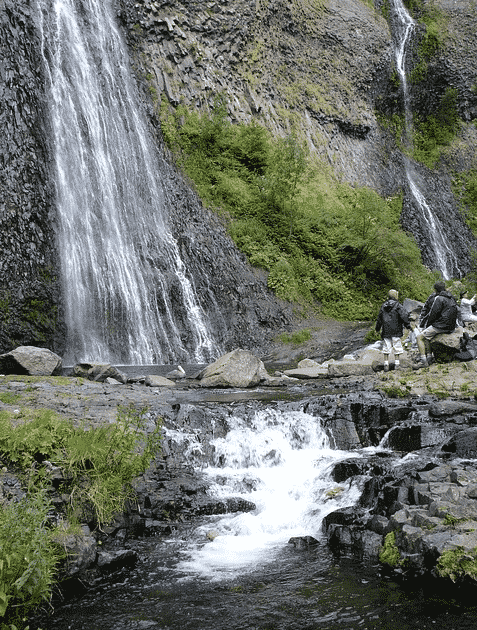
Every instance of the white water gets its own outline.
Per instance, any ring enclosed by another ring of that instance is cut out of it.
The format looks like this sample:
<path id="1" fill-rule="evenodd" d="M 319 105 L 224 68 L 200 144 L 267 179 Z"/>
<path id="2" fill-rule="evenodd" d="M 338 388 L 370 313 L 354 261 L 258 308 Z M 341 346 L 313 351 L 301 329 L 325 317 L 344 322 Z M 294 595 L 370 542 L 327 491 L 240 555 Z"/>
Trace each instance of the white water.
<path id="1" fill-rule="evenodd" d="M 56 171 L 56 200 L 60 224 L 59 241 L 68 333 L 68 362 L 96 360 L 127 364 L 165 363 L 178 361 L 205 362 L 220 354 L 209 335 L 204 315 L 167 224 L 167 204 L 161 183 L 159 162 L 146 128 L 130 73 L 127 52 L 115 23 L 110 0 L 36 0 L 44 63 L 49 81 L 49 101 Z"/>
<path id="2" fill-rule="evenodd" d="M 213 496 L 220 498 L 238 496 L 254 503 L 257 508 L 252 512 L 209 517 L 196 533 L 196 542 L 187 546 L 176 570 L 189 577 L 199 576 L 214 580 L 230 578 L 256 568 L 261 564 L 270 563 L 283 548 L 288 546 L 290 537 L 312 536 L 320 540 L 322 518 L 338 508 L 355 504 L 360 495 L 359 482 L 336 484 L 330 475 L 333 463 L 358 454 L 331 449 L 329 440 L 318 419 L 301 411 L 285 412 L 268 409 L 257 413 L 250 419 L 232 418 L 229 422 L 231 428 L 226 437 L 214 440 L 215 452 L 214 464 L 205 470 L 211 481 Z M 183 440 L 193 449 L 193 440 L 189 434 Z M 205 542 L 210 531 L 217 535 L 212 541 Z"/>
<path id="3" fill-rule="evenodd" d="M 445 280 L 450 279 L 454 274 L 459 275 L 460 271 L 457 263 L 457 259 L 452 250 L 445 235 L 443 227 L 437 216 L 433 212 L 426 200 L 425 196 L 418 184 L 414 170 L 409 159 L 405 157 L 406 173 L 411 193 L 419 208 L 431 242 L 435 257 L 436 265 Z M 405 123 L 406 143 L 409 148 L 412 143 L 412 115 L 410 110 L 406 71 L 405 67 L 407 47 L 415 27 L 415 23 L 404 6 L 402 0 L 393 0 L 395 11 L 398 18 L 399 26 L 398 38 L 399 42 L 395 52 L 397 68 L 403 89 L 405 113 Z"/>

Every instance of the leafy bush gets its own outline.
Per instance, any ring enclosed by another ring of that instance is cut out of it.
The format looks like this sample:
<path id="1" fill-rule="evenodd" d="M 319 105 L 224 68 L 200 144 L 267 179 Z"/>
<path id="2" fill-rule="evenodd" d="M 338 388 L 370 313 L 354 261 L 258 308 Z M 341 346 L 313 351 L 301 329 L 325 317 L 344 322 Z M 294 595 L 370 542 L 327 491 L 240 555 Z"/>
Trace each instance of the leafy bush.
<path id="1" fill-rule="evenodd" d="M 460 128 L 460 121 L 457 108 L 457 90 L 453 88 L 448 88 L 442 98 L 438 110 L 435 115 L 430 115 L 425 119 L 416 121 L 416 130 L 414 136 L 414 158 L 431 168 L 433 168 L 440 157 L 442 148 L 450 144 L 455 137 Z"/>
<path id="2" fill-rule="evenodd" d="M 60 552 L 57 546 L 52 543 L 51 530 L 48 526 L 47 517 L 50 505 L 44 492 L 40 490 L 19 502 L 0 506 L 0 544 L 2 551 L 0 562 L 0 616 L 8 625 L 1 624 L 2 628 L 11 628 L 11 624 L 22 618 L 29 609 L 49 600 Z"/>
<path id="3" fill-rule="evenodd" d="M 145 471 L 160 448 L 160 425 L 151 433 L 145 433 L 144 410 L 138 412 L 130 408 L 119 408 L 117 419 L 115 423 L 96 428 L 74 427 L 72 423 L 55 415 L 53 411 L 42 411 L 33 420 L 14 426 L 6 413 L 0 414 L 0 450 L 13 462 L 28 470 L 35 464 L 40 464 L 46 460 L 63 469 L 66 477 L 70 479 L 68 489 L 73 515 L 80 516 L 85 506 L 91 507 L 96 524 L 101 527 L 123 510 L 124 505 L 131 493 L 131 481 Z M 43 467 L 37 467 L 38 475 L 46 475 Z"/>
<path id="4" fill-rule="evenodd" d="M 144 419 L 145 409 L 119 408 L 115 423 L 95 428 L 79 427 L 47 410 L 17 414 L 14 421 L 7 411 L 0 412 L 0 453 L 22 469 L 29 484 L 29 495 L 20 502 L 1 506 L 0 515 L 0 615 L 8 625 L 0 625 L 2 629 L 12 630 L 28 610 L 49 599 L 57 565 L 62 554 L 56 541 L 55 530 L 48 521 L 48 513 L 51 507 L 47 496 L 48 478 L 45 467 L 40 465 L 46 460 L 63 469 L 66 482 L 61 491 L 69 494 L 71 507 L 70 517 L 81 519 L 84 514 L 92 514 L 92 518 L 100 528 L 125 508 L 124 504 L 132 493 L 132 481 L 147 469 L 160 448 L 160 424 L 151 432 L 147 432 Z"/>

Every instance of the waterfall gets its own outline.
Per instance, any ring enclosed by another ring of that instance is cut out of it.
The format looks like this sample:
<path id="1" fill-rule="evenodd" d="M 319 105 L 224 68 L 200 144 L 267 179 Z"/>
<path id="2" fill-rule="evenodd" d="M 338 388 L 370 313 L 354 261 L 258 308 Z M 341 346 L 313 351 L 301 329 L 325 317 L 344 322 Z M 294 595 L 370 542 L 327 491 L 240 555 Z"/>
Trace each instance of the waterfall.
<path id="1" fill-rule="evenodd" d="M 58 240 L 65 300 L 68 350 L 64 362 L 103 361 L 119 364 L 146 364 L 182 361 L 203 362 L 215 358 L 220 352 L 208 333 L 207 319 L 179 254 L 179 248 L 168 227 L 167 203 L 161 181 L 160 163 L 150 138 L 131 76 L 126 49 L 115 22 L 110 0 L 36 0 L 49 99 L 56 180 L 56 200 L 60 226 Z"/>
<path id="2" fill-rule="evenodd" d="M 406 175 L 410 191 L 419 211 L 433 250 L 435 264 L 446 281 L 455 275 L 461 275 L 456 256 L 450 246 L 441 223 L 427 202 L 421 186 L 419 185 L 416 170 L 410 159 L 404 156 Z M 405 140 L 406 148 L 410 149 L 412 145 L 412 114 L 410 108 L 409 96 L 405 66 L 407 47 L 416 24 L 404 7 L 402 0 L 393 0 L 395 12 L 398 19 L 397 30 L 396 63 L 403 90 L 405 117 Z"/>
<path id="3" fill-rule="evenodd" d="M 255 412 L 249 417 L 236 416 L 228 419 L 229 430 L 226 436 L 213 440 L 214 458 L 209 467 L 202 471 L 209 477 L 211 494 L 220 499 L 232 496 L 240 497 L 255 504 L 256 510 L 246 513 L 236 513 L 208 517 L 188 543 L 176 570 L 190 578 L 197 575 L 215 580 L 233 577 L 262 564 L 272 563 L 277 555 L 286 548 L 291 537 L 310 536 L 320 540 L 322 519 L 337 508 L 354 505 L 362 492 L 356 480 L 339 484 L 333 481 L 331 473 L 334 464 L 350 456 L 361 457 L 359 453 L 334 450 L 319 419 L 302 411 L 289 411 L 266 408 Z M 184 440 L 175 432 L 167 435 L 183 444 Z M 205 542 L 210 529 L 216 533 L 213 541 Z M 184 439 L 189 444 L 194 444 L 189 434 Z"/>

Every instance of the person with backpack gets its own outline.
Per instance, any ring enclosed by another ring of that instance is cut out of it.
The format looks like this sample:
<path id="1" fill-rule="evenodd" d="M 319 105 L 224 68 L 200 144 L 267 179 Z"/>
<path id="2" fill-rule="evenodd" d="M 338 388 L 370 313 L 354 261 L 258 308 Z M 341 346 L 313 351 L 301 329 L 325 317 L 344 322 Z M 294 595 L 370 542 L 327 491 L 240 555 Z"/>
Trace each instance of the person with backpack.
<path id="1" fill-rule="evenodd" d="M 434 284 L 435 292 L 429 296 L 420 314 L 419 325 L 420 332 L 417 333 L 416 339 L 420 354 L 420 359 L 413 367 L 413 369 L 419 369 L 423 367 L 427 367 L 433 359 L 429 341 L 439 334 L 444 333 L 451 333 L 455 330 L 458 312 L 458 306 L 454 296 L 446 290 L 445 282 L 439 281 Z"/>
<path id="2" fill-rule="evenodd" d="M 410 322 L 408 313 L 398 301 L 398 291 L 394 290 L 390 290 L 387 299 L 381 307 L 376 324 L 376 332 L 381 331 L 381 336 L 383 340 L 384 371 L 389 371 L 389 355 L 394 350 L 395 366 L 395 370 L 399 370 L 400 364 L 399 356 L 403 353 L 403 348 L 401 342 L 404 327 L 410 329 Z"/>

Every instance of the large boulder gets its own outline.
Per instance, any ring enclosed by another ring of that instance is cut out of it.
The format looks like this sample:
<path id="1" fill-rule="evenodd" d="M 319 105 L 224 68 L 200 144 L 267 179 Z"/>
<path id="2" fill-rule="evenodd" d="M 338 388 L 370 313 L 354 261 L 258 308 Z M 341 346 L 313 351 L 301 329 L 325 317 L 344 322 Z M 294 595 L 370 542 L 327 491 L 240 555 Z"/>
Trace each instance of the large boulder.
<path id="1" fill-rule="evenodd" d="M 149 387 L 175 387 L 175 382 L 167 378 L 163 377 L 159 375 L 148 375 L 145 380 L 145 385 Z"/>
<path id="2" fill-rule="evenodd" d="M 262 361 L 255 356 L 249 351 L 241 349 L 236 349 L 223 356 L 200 372 L 197 377 L 202 387 L 232 387 L 245 388 L 252 387 L 259 384 L 263 380 L 269 380 L 270 378 Z"/>
<path id="3" fill-rule="evenodd" d="M 477 427 L 473 427 L 460 431 L 441 447 L 443 452 L 452 453 L 457 457 L 462 458 L 470 458 L 474 459 L 477 458 Z"/>
<path id="4" fill-rule="evenodd" d="M 109 364 L 91 363 L 81 363 L 75 365 L 73 371 L 75 376 L 98 382 L 105 382 L 109 377 L 124 384 L 127 383 L 127 377 L 116 368 Z"/>
<path id="5" fill-rule="evenodd" d="M 296 368 L 284 371 L 284 375 L 298 379 L 305 379 L 322 378 L 328 376 L 328 363 L 321 364 L 311 359 L 307 358 L 299 362 Z"/>
<path id="6" fill-rule="evenodd" d="M 457 327 L 453 333 L 442 333 L 435 336 L 430 343 L 431 349 L 437 362 L 442 363 L 446 363 L 450 362 L 454 359 L 454 355 L 460 351 L 460 339 L 462 338 L 464 330 L 462 327 Z"/>
<path id="7" fill-rule="evenodd" d="M 60 375 L 62 372 L 62 359 L 57 355 L 48 349 L 31 346 L 21 346 L 0 356 L 0 372 L 4 374 L 10 374 L 40 376 Z"/>
<path id="8" fill-rule="evenodd" d="M 328 376 L 333 377 L 361 376 L 374 374 L 373 366 L 353 360 L 355 361 L 345 361 L 333 363 L 328 366 Z"/>
<path id="9" fill-rule="evenodd" d="M 73 533 L 66 531 L 60 534 L 59 530 L 53 536 L 53 540 L 60 545 L 66 551 L 66 561 L 62 569 L 62 578 L 70 578 L 89 568 L 95 563 L 97 556 L 97 547 L 95 538 L 92 535 L 88 526 L 82 526 L 81 529 Z"/>

